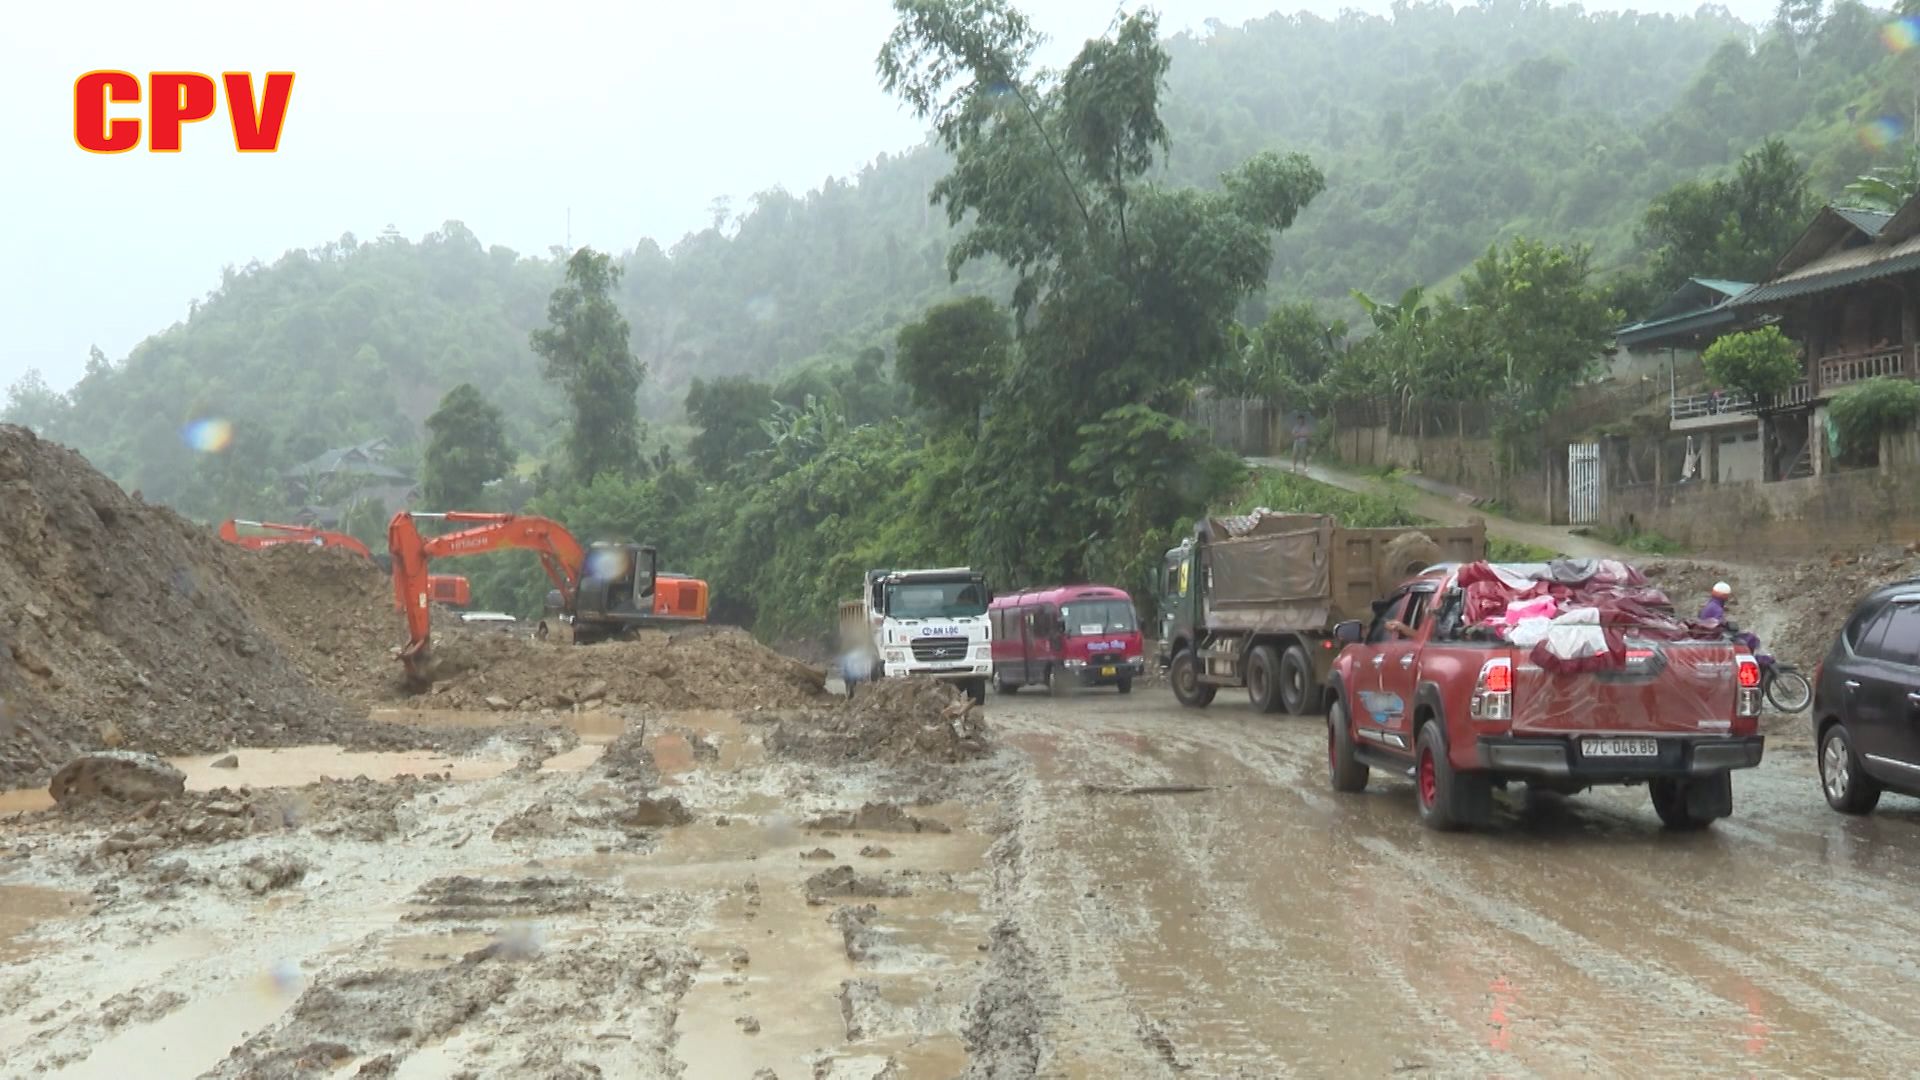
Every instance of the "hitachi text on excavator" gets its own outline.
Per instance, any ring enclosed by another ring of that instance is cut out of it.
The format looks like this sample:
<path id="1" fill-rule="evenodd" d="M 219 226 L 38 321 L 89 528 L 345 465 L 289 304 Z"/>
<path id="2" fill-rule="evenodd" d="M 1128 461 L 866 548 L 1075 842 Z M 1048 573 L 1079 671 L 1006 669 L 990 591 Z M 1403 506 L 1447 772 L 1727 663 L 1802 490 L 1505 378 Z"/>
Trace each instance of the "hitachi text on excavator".
<path id="1" fill-rule="evenodd" d="M 540 634 L 583 644 L 618 636 L 640 627 L 696 624 L 705 622 L 709 598 L 705 582 L 689 579 L 675 581 L 676 588 L 662 593 L 657 587 L 659 579 L 657 553 L 652 546 L 598 542 L 585 547 L 559 523 L 539 516 L 480 512 L 411 513 L 402 510 L 389 523 L 389 545 L 396 598 L 407 619 L 409 638 L 399 655 L 410 681 L 420 684 L 431 680 L 431 634 L 427 566 L 431 559 L 516 548 L 534 551 L 561 598 L 557 617 L 541 622 Z M 469 524 L 465 529 L 423 538 L 414 523 L 420 519 Z"/>

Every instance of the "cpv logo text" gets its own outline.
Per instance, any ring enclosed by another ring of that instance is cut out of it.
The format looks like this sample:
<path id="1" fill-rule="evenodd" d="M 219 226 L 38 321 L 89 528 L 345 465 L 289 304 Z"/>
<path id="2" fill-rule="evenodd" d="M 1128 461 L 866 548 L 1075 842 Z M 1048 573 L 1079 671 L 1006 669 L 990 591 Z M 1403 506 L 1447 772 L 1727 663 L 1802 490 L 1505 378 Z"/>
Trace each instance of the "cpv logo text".
<path id="1" fill-rule="evenodd" d="M 257 99 L 251 73 L 225 72 L 218 78 L 196 72 L 150 72 L 144 84 L 138 75 L 120 70 L 95 70 L 79 76 L 74 85 L 74 137 L 80 148 L 96 154 L 119 154 L 135 149 L 142 141 L 142 120 L 134 117 L 108 118 L 109 106 L 146 103 L 146 139 L 149 152 L 180 152 L 184 125 L 212 117 L 219 102 L 220 88 L 224 89 L 236 149 L 241 152 L 266 153 L 277 151 L 295 77 L 293 72 L 267 72 Z"/>

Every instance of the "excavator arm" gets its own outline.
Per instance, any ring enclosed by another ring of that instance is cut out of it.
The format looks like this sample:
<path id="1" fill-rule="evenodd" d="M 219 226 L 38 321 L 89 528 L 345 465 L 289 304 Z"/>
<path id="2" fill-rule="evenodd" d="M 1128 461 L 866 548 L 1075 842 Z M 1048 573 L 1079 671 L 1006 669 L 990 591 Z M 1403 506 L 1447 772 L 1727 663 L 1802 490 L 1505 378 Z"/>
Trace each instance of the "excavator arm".
<path id="1" fill-rule="evenodd" d="M 409 639 L 400 656 L 410 678 L 419 682 L 430 657 L 429 561 L 436 558 L 483 553 L 508 548 L 533 550 L 539 557 L 546 574 L 560 592 L 568 610 L 572 610 L 586 562 L 586 550 L 563 526 L 543 517 L 503 513 L 455 512 L 416 515 L 402 510 L 391 519 L 388 534 L 396 599 L 406 617 Z M 416 517 L 470 523 L 470 527 L 430 538 L 422 538 L 415 524 Z"/>
<path id="2" fill-rule="evenodd" d="M 291 543 L 343 548 L 371 560 L 372 556 L 366 545 L 350 535 L 306 526 L 235 519 L 228 519 L 219 526 L 218 535 L 225 541 L 256 550 Z M 269 531 L 275 535 L 242 535 L 239 530 L 243 527 Z"/>

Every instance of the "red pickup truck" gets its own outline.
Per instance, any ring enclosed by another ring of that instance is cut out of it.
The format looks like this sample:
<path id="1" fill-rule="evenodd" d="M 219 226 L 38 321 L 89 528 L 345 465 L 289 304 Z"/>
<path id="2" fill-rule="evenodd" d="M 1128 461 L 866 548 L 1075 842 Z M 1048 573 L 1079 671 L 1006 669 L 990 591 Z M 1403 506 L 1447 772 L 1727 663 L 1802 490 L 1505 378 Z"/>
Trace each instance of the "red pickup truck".
<path id="1" fill-rule="evenodd" d="M 1596 785 L 1648 785 L 1655 810 L 1668 828 L 1695 829 L 1732 814 L 1731 770 L 1757 766 L 1762 758 L 1760 670 L 1753 655 L 1720 632 L 1683 619 L 1630 567 L 1608 564 L 1623 575 L 1599 587 L 1575 581 L 1565 566 L 1475 564 L 1435 567 L 1375 604 L 1371 627 L 1354 620 L 1335 627 L 1335 636 L 1346 643 L 1334 665 L 1328 723 L 1330 780 L 1336 791 L 1360 792 L 1374 768 L 1415 779 L 1420 820 L 1438 830 L 1480 825 L 1491 819 L 1492 789 L 1513 781 L 1570 795 Z M 1509 625 L 1509 598 L 1532 595 L 1534 617 Z"/>

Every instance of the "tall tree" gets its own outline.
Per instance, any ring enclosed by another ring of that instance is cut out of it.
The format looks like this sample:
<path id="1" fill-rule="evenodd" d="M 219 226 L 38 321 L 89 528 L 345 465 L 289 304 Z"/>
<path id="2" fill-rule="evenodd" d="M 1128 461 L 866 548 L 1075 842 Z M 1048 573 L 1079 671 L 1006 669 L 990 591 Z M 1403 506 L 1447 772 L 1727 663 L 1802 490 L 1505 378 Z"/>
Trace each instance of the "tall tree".
<path id="1" fill-rule="evenodd" d="M 742 376 L 725 376 L 710 381 L 694 378 L 684 402 L 688 417 L 702 430 L 689 442 L 688 451 L 695 467 L 710 478 L 720 478 L 731 468 L 768 445 L 768 437 L 762 424 L 774 414 L 773 390 L 767 385 Z"/>
<path id="2" fill-rule="evenodd" d="M 1694 275 L 1749 281 L 1763 280 L 1805 226 L 1817 207 L 1805 169 L 1782 140 L 1770 139 L 1742 157 L 1732 176 L 1711 181 L 1689 181 L 1672 189 L 1649 206 L 1641 226 L 1641 243 L 1652 252 L 1651 283 L 1657 292 L 1669 291 Z"/>
<path id="3" fill-rule="evenodd" d="M 1511 448 L 1530 432 L 1545 440 L 1545 417 L 1564 406 L 1594 368 L 1619 317 L 1589 283 L 1591 255 L 1587 247 L 1551 245 L 1521 236 L 1504 248 L 1489 248 L 1461 285 L 1461 301 L 1485 314 L 1487 338 L 1493 360 L 1504 372 L 1501 417 L 1495 428 Z"/>
<path id="4" fill-rule="evenodd" d="M 944 427 L 972 428 L 987 397 L 997 387 L 1009 367 L 1012 345 L 1006 314 L 994 302 L 978 296 L 937 305 L 899 332 L 897 367 L 900 378 L 908 385 L 914 404 L 928 412 Z"/>
<path id="5" fill-rule="evenodd" d="M 485 485 L 506 476 L 518 457 L 507 441 L 502 413 L 471 383 L 462 383 L 448 392 L 425 424 L 430 434 L 423 461 L 422 500 L 430 506 L 443 509 L 477 508 Z"/>
<path id="6" fill-rule="evenodd" d="M 1202 501 L 1211 493 L 1189 473 L 1206 453 L 1166 411 L 1177 406 L 1187 381 L 1207 370 L 1227 350 L 1235 305 L 1266 283 L 1273 239 L 1325 185 L 1321 174 L 1303 155 L 1263 153 L 1223 177 L 1221 191 L 1162 186 L 1147 179 L 1170 144 L 1159 108 L 1169 59 L 1158 40 L 1158 16 L 1147 10 L 1125 16 L 1108 36 L 1088 42 L 1061 76 L 1030 67 L 1040 37 L 1026 17 L 1003 0 L 894 0 L 899 21 L 876 62 L 884 85 L 932 125 L 953 166 L 930 193 L 961 231 L 947 258 L 951 278 L 975 259 L 997 258 L 1017 275 L 1012 297 L 1020 346 L 975 448 L 971 475 L 991 478 L 993 492 L 979 492 L 974 547 L 999 571 L 1021 577 L 1080 576 L 1117 568 L 1118 550 L 1133 558 L 1143 533 L 1165 527 L 1191 504 L 1162 498 L 1168 484 Z"/>
<path id="7" fill-rule="evenodd" d="M 637 396 L 646 368 L 633 354 L 629 325 L 616 306 L 612 295 L 622 273 L 607 255 L 584 246 L 568 260 L 565 280 L 553 293 L 548 306 L 548 326 L 531 333 L 532 347 L 546 362 L 543 375 L 563 388 L 573 416 L 567 440 L 571 470 L 576 481 L 589 484 L 601 472 L 627 472 L 640 464 L 640 426 Z"/>

